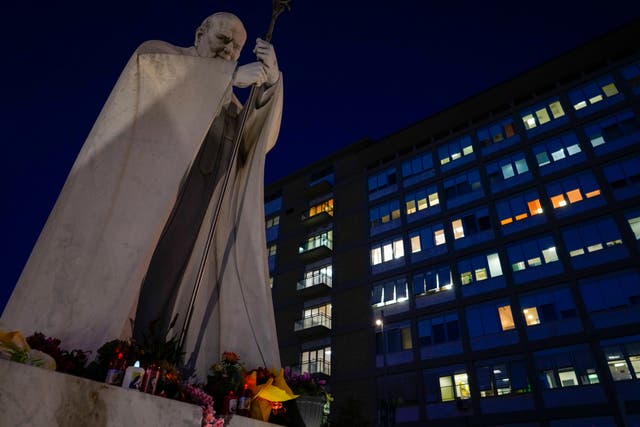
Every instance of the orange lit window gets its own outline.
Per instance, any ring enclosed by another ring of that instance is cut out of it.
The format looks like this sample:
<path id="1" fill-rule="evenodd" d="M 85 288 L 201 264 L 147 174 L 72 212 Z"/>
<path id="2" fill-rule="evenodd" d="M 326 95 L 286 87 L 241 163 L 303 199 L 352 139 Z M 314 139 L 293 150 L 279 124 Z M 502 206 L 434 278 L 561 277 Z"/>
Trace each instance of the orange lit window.
<path id="1" fill-rule="evenodd" d="M 586 198 L 591 198 L 597 196 L 601 194 L 601 191 L 598 189 L 587 193 L 585 194 Z"/>
<path id="2" fill-rule="evenodd" d="M 309 217 L 311 217 L 325 212 L 333 217 L 333 199 L 328 199 L 328 200 L 310 207 L 309 210 Z M 388 222 L 388 217 L 387 220 L 383 220 L 382 222 Z"/>
<path id="3" fill-rule="evenodd" d="M 524 214 L 520 214 L 515 216 L 515 220 L 518 221 L 524 219 L 528 217 L 528 214 L 526 213 L 522 213 Z"/>
<path id="4" fill-rule="evenodd" d="M 554 208 L 557 208 L 566 206 L 567 203 L 562 194 L 559 195 L 551 197 L 551 201 Z"/>
<path id="5" fill-rule="evenodd" d="M 454 237 L 455 239 L 459 239 L 465 237 L 464 230 L 461 219 L 457 219 L 452 222 L 452 226 Z"/>
<path id="6" fill-rule="evenodd" d="M 509 218 L 503 219 L 501 221 L 501 225 L 503 225 L 503 226 L 513 222 L 513 220 L 510 216 Z"/>
<path id="7" fill-rule="evenodd" d="M 512 123 L 510 123 L 503 126 L 503 127 L 505 131 L 506 137 L 509 138 L 515 135 L 515 131 L 514 127 Z"/>
<path id="8" fill-rule="evenodd" d="M 540 321 L 537 309 L 536 307 L 532 307 L 530 308 L 524 308 L 523 311 L 523 315 L 524 315 L 527 326 L 532 326 L 540 324 Z"/>
<path id="9" fill-rule="evenodd" d="M 583 200 L 583 198 L 581 194 L 579 189 L 576 189 L 569 191 L 566 193 L 570 203 L 574 203 Z"/>
<path id="10" fill-rule="evenodd" d="M 507 306 L 502 306 L 498 308 L 502 329 L 504 331 L 516 328 L 515 327 L 514 322 L 510 305 L 505 305 Z"/>
<path id="11" fill-rule="evenodd" d="M 536 199 L 529 202 L 528 203 L 529 213 L 530 211 L 531 216 L 535 215 L 540 214 L 543 212 L 540 201 L 539 199 Z"/>

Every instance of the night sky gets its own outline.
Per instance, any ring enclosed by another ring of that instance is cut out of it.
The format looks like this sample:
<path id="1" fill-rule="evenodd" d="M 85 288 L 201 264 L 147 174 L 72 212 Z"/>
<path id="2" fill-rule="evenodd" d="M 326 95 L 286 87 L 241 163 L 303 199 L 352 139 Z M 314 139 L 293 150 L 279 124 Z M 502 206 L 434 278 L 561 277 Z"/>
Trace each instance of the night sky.
<path id="1" fill-rule="evenodd" d="M 564 0 L 523 2 L 506 1 L 350 0 L 335 2 L 312 0 L 292 0 L 292 11 L 279 17 L 273 41 L 284 76 L 284 114 L 278 145 L 267 157 L 266 182 L 271 182 L 362 138 L 379 139 L 622 25 L 640 17 L 640 2 L 627 0 L 591 1 Z M 182 46 L 191 46 L 196 27 L 212 12 L 226 10 L 238 14 L 250 34 L 240 63 L 252 61 L 253 40 L 267 30 L 271 6 L 271 0 L 182 1 L 114 0 L 81 4 L 22 0 L 3 7 L 2 43 L 3 81 L 0 121 L 3 139 L 2 196 L 0 200 L 0 224 L 2 228 L 2 254 L 0 266 L 0 306 L 2 310 L 54 203 L 75 158 L 129 56 L 141 42 L 157 38 Z"/>

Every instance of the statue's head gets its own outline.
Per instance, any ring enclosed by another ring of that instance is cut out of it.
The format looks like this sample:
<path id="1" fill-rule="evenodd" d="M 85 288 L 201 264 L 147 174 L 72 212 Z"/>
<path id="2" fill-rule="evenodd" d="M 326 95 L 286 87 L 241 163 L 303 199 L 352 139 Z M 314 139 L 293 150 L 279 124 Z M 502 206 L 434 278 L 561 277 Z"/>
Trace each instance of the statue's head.
<path id="1" fill-rule="evenodd" d="M 246 31 L 242 23 L 237 16 L 226 12 L 218 12 L 205 19 L 196 32 L 194 45 L 199 56 L 208 57 L 219 58 L 236 61 L 239 57 L 247 37 Z"/>

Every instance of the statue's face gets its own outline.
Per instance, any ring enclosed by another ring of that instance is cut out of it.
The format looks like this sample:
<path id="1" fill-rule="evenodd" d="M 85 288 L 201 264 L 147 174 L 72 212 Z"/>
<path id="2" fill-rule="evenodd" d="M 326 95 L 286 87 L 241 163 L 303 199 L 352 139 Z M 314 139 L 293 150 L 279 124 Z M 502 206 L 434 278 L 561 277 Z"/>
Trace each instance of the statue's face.
<path id="1" fill-rule="evenodd" d="M 219 58 L 236 61 L 239 57 L 243 46 L 246 40 L 246 32 L 241 22 L 232 15 L 225 15 L 224 14 L 215 17 L 206 32 L 199 32 L 196 36 L 196 48 L 199 55 L 206 57 Z"/>

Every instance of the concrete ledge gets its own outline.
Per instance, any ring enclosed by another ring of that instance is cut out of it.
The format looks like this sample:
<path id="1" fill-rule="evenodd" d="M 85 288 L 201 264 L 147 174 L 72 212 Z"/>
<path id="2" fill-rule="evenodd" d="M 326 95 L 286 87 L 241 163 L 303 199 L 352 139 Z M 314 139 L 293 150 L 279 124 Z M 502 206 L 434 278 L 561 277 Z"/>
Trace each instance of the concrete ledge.
<path id="1" fill-rule="evenodd" d="M 202 412 L 199 406 L 122 388 L 44 369 L 0 359 L 0 427 L 27 427 L 40 426 L 63 427 L 136 427 L 140 426 L 167 427 L 200 427 Z M 266 427 L 272 424 L 234 415 L 225 425 L 233 427 Z"/>

